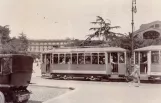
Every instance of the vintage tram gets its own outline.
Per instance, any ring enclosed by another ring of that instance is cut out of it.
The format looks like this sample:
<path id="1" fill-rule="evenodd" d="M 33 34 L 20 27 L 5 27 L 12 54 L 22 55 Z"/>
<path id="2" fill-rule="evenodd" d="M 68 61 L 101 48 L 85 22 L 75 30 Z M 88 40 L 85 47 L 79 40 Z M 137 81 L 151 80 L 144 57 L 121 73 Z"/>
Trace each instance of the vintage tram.
<path id="1" fill-rule="evenodd" d="M 0 103 L 26 103 L 30 97 L 30 93 L 27 89 L 28 86 L 30 82 L 32 73 L 33 59 L 32 57 L 26 55 L 16 54 L 15 55 L 11 54 L 0 54 Z"/>
<path id="2" fill-rule="evenodd" d="M 135 57 L 134 59 L 134 63 L 140 65 L 140 76 L 142 80 L 161 80 L 161 45 L 151 45 L 153 46 L 149 46 L 141 48 L 135 50 L 134 57 Z"/>
<path id="3" fill-rule="evenodd" d="M 44 52 L 43 52 L 41 57 L 42 61 L 41 69 L 42 75 L 46 75 L 51 76 L 54 78 L 60 78 L 65 79 L 77 77 L 83 77 L 86 79 L 94 80 L 98 79 L 99 80 L 103 78 L 125 78 L 127 75 L 127 64 L 129 64 L 129 60 L 130 61 L 128 57 L 129 52 L 126 50 L 122 48 L 116 47 L 72 47 L 68 48 L 63 47 L 65 48 L 57 48 Z"/>

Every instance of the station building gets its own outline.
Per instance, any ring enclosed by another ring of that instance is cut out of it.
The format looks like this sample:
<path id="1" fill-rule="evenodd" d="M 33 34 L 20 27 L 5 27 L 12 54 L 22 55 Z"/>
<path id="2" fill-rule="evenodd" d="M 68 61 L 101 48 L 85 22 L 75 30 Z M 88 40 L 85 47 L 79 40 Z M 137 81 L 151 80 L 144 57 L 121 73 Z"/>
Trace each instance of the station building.
<path id="1" fill-rule="evenodd" d="M 136 30 L 134 33 L 135 36 L 136 34 L 139 38 L 144 39 L 156 39 L 161 37 L 161 21 L 155 21 L 150 23 L 144 24 L 142 24 L 139 29 L 140 30 Z"/>

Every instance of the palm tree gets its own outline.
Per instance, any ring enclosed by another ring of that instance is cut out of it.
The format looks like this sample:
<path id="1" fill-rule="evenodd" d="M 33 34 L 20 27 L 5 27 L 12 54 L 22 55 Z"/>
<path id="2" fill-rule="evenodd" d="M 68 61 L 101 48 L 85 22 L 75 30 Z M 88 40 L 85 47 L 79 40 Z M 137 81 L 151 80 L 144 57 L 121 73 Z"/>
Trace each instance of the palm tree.
<path id="1" fill-rule="evenodd" d="M 121 27 L 119 26 L 111 26 L 111 22 L 106 22 L 102 17 L 98 16 L 97 17 L 96 21 L 92 22 L 91 23 L 95 25 L 98 25 L 100 27 L 94 27 L 89 29 L 89 30 L 93 30 L 95 32 L 92 34 L 88 35 L 88 38 L 86 39 L 90 39 L 95 37 L 99 38 L 97 37 L 101 38 L 102 37 L 104 41 L 111 41 L 115 39 L 116 38 L 118 37 L 116 36 L 122 35 L 120 33 L 116 33 L 111 31 L 112 29 L 116 29 Z"/>

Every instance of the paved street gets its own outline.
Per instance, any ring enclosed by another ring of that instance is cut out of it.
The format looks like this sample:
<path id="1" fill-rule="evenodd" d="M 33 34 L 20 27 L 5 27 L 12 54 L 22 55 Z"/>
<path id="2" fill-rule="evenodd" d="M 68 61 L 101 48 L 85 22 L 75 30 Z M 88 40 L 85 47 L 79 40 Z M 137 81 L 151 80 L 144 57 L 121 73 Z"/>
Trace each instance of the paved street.
<path id="1" fill-rule="evenodd" d="M 89 103 L 137 103 L 160 103 L 161 99 L 160 97 L 161 95 L 161 84 L 141 84 L 141 86 L 140 87 L 130 86 L 130 84 L 129 83 L 117 82 L 101 82 L 83 81 L 70 81 L 58 80 L 46 79 L 42 79 L 39 77 L 34 77 L 33 79 L 32 77 L 32 82 L 37 84 L 38 85 L 45 85 L 59 87 L 73 87 L 76 89 L 56 97 L 51 100 L 49 100 L 43 103 L 46 103 Z"/>
<path id="2" fill-rule="evenodd" d="M 31 92 L 32 90 L 32 92 L 29 103 L 41 103 L 48 100 L 56 97 L 65 93 L 69 91 L 68 89 L 62 89 L 49 87 L 39 86 L 29 86 L 28 88 Z"/>
<path id="3" fill-rule="evenodd" d="M 45 89 L 39 88 L 35 88 L 31 89 L 37 94 L 33 94 L 35 95 L 31 96 L 31 99 L 34 98 L 33 100 L 37 101 L 37 99 L 40 100 L 40 98 L 44 98 L 45 97 L 40 97 L 50 94 L 52 94 L 54 98 L 49 100 L 49 98 L 52 98 L 52 96 L 48 96 L 42 101 L 47 101 L 43 103 L 160 103 L 161 99 L 160 97 L 161 95 L 161 84 L 143 83 L 142 83 L 140 87 L 130 86 L 130 84 L 125 82 L 103 82 L 83 81 L 79 81 L 63 80 L 43 79 L 40 76 L 40 72 L 38 68 L 37 69 L 35 68 L 36 73 L 33 73 L 33 77 L 31 82 L 35 85 L 48 86 L 52 86 L 56 88 Z M 64 88 L 68 88 L 70 87 L 74 87 L 75 89 L 76 90 L 66 92 L 63 90 L 67 90 Z M 38 102 L 30 102 L 33 103 L 40 103 Z M 40 93 L 42 91 L 42 89 L 44 94 Z M 55 94 L 50 92 L 55 92 Z"/>

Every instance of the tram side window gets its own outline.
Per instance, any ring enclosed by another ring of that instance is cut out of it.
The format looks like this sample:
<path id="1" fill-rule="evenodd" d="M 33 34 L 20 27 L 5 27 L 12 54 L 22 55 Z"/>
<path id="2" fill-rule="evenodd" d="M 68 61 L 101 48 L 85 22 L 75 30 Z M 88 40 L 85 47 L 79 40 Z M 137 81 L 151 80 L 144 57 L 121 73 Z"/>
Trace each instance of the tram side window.
<path id="1" fill-rule="evenodd" d="M 92 64 L 98 64 L 98 53 L 92 53 Z"/>
<path id="2" fill-rule="evenodd" d="M 58 64 L 58 54 L 54 54 L 53 60 L 54 58 L 54 64 Z"/>
<path id="3" fill-rule="evenodd" d="M 105 64 L 105 53 L 99 53 L 99 64 Z"/>
<path id="4" fill-rule="evenodd" d="M 159 51 L 152 51 L 151 54 L 151 62 L 154 63 L 159 63 Z"/>
<path id="5" fill-rule="evenodd" d="M 135 63 L 138 64 L 139 62 L 139 57 L 138 52 L 135 52 Z"/>
<path id="6" fill-rule="evenodd" d="M 78 56 L 78 64 L 84 64 L 84 53 L 79 53 Z"/>
<path id="7" fill-rule="evenodd" d="M 124 53 L 120 53 L 119 58 L 119 63 L 125 63 L 125 57 Z"/>
<path id="8" fill-rule="evenodd" d="M 77 64 L 77 61 L 78 57 L 77 59 L 77 55 L 78 54 L 74 53 L 72 55 L 72 64 Z"/>
<path id="9" fill-rule="evenodd" d="M 66 59 L 66 64 L 71 64 L 71 54 L 66 54 L 66 58 L 65 61 Z"/>
<path id="10" fill-rule="evenodd" d="M 86 53 L 85 56 L 85 64 L 91 64 L 91 54 L 90 53 Z"/>
<path id="11" fill-rule="evenodd" d="M 65 56 L 64 58 L 65 55 L 64 54 L 60 54 L 59 57 L 59 63 L 61 64 L 65 64 Z"/>

